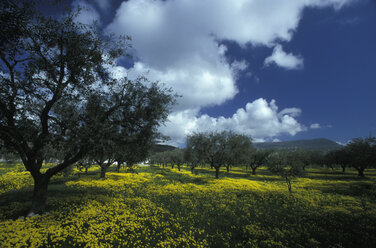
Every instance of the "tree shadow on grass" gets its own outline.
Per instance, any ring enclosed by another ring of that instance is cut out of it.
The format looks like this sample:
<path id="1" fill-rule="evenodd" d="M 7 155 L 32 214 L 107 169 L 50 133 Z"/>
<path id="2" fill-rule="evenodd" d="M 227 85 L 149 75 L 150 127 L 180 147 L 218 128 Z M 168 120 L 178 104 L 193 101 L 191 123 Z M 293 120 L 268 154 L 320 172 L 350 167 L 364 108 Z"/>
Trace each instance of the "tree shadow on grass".
<path id="1" fill-rule="evenodd" d="M 359 177 L 357 171 L 353 169 L 347 169 L 345 173 L 340 170 L 335 170 L 315 169 L 310 169 L 312 170 L 308 170 L 307 178 L 315 179 L 330 180 L 352 180 L 356 179 L 360 180 L 367 179 L 372 179 L 376 180 L 376 170 L 374 169 L 366 169 L 364 173 L 365 173 L 365 177 Z"/>
<path id="2" fill-rule="evenodd" d="M 313 184 L 306 188 L 308 188 L 318 190 L 322 192 L 322 193 L 331 194 L 336 194 L 345 196 L 360 197 L 366 196 L 368 198 L 374 202 L 376 202 L 376 185 L 373 183 L 369 181 L 360 181 L 344 182 L 339 181 L 339 182 L 324 184 Z"/>
<path id="3" fill-rule="evenodd" d="M 204 177 L 201 175 L 196 174 L 198 173 L 192 174 L 182 173 L 177 170 L 168 168 L 163 168 L 153 167 L 152 169 L 154 174 L 159 175 L 163 176 L 161 177 L 154 177 L 153 182 L 159 185 L 164 185 L 177 182 L 179 183 L 186 184 L 190 183 L 195 184 L 201 185 L 206 184 L 210 182 L 210 178 Z M 187 172 L 189 168 L 182 168 L 182 172 Z"/>
<path id="4" fill-rule="evenodd" d="M 208 168 L 195 168 L 193 175 L 189 167 L 181 167 L 181 173 L 176 169 L 154 167 L 152 168 L 155 174 L 156 173 L 164 176 L 164 180 L 160 180 L 167 184 L 167 179 L 171 183 L 175 182 L 186 183 L 205 184 L 211 182 L 215 180 L 215 171 Z M 280 181 L 284 180 L 280 177 L 275 175 L 266 170 L 262 170 L 256 175 L 251 175 L 250 172 L 246 172 L 243 170 L 237 169 L 231 170 L 228 173 L 225 169 L 221 169 L 219 176 L 219 179 L 227 178 L 238 179 L 244 179 L 252 181 L 265 182 Z"/>

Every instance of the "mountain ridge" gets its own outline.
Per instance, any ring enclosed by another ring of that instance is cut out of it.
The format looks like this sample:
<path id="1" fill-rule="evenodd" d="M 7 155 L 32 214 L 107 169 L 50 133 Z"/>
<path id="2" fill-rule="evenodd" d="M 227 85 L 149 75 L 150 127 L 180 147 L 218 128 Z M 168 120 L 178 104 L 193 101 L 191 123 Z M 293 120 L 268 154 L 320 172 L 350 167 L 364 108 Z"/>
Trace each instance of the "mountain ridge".
<path id="1" fill-rule="evenodd" d="M 325 138 L 319 138 L 315 139 L 307 139 L 287 141 L 275 142 L 267 142 L 253 143 L 253 146 L 259 149 L 283 149 L 292 150 L 301 149 L 326 152 L 342 148 L 343 146 L 329 139 Z M 154 153 L 173 150 L 179 148 L 174 146 L 162 144 L 154 144 L 152 151 Z"/>
<path id="2" fill-rule="evenodd" d="M 329 139 L 325 138 L 319 138 L 315 139 L 311 139 L 295 140 L 290 141 L 272 142 L 267 142 L 253 143 L 254 146 L 258 149 L 284 149 L 291 150 L 302 149 L 309 150 L 326 152 L 342 148 L 343 146 Z"/>

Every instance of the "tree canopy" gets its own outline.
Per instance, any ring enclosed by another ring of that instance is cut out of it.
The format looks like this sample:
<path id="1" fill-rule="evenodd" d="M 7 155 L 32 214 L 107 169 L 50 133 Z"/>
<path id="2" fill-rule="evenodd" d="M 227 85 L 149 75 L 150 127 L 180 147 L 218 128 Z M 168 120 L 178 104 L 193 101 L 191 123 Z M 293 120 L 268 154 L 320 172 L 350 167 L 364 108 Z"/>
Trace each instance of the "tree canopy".
<path id="1" fill-rule="evenodd" d="M 74 18 L 77 13 L 68 12 L 59 17 L 50 17 L 37 12 L 32 3 L 5 1 L 1 3 L 0 18 L 1 22 L 0 67 L 0 138 L 7 149 L 17 153 L 32 176 L 35 183 L 32 211 L 43 212 L 45 207 L 46 193 L 49 180 L 55 174 L 84 157 L 88 153 L 99 150 L 107 145 L 114 147 L 118 143 L 117 136 L 122 141 L 130 141 L 129 137 L 138 138 L 145 144 L 157 136 L 157 126 L 167 118 L 169 107 L 173 102 L 174 96 L 169 89 L 165 89 L 156 83 L 151 83 L 143 78 L 133 81 L 126 78 L 116 78 L 111 73 L 111 68 L 115 65 L 118 58 L 125 55 L 129 44 L 129 39 L 123 37 L 118 39 L 113 36 L 103 36 L 96 27 L 76 23 Z M 44 173 L 40 171 L 50 147 L 59 150 L 63 159 Z"/>
<path id="2" fill-rule="evenodd" d="M 364 177 L 364 171 L 365 169 L 376 165 L 376 138 L 372 137 L 368 137 L 364 138 L 356 138 L 351 141 L 344 149 L 346 161 L 344 162 L 353 167 L 357 170 L 360 177 Z"/>
<path id="3" fill-rule="evenodd" d="M 230 166 L 239 163 L 245 163 L 247 154 L 245 154 L 251 150 L 251 140 L 247 136 L 238 134 L 228 131 L 224 131 L 220 132 L 195 133 L 187 137 L 187 149 L 190 153 L 189 156 L 193 162 L 198 161 L 209 163 L 211 167 L 215 168 L 215 177 L 219 178 L 219 170 L 221 166 L 226 166 L 228 171 Z"/>

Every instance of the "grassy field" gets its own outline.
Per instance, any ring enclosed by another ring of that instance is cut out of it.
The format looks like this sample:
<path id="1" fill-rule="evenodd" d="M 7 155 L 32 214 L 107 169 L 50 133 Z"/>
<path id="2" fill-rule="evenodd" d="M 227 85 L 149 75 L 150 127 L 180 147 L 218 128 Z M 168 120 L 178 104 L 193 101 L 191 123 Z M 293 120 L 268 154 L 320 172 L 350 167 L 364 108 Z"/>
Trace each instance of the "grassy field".
<path id="1" fill-rule="evenodd" d="M 191 174 L 188 168 L 183 168 L 180 173 L 175 169 L 152 167 L 138 167 L 138 174 L 109 172 L 106 180 L 99 180 L 99 171 L 94 168 L 89 171 L 89 175 L 80 174 L 76 171 L 69 177 L 58 176 L 53 178 L 49 187 L 48 214 L 24 219 L 17 218 L 25 213 L 31 205 L 32 187 L 32 179 L 28 172 L 24 172 L 22 165 L 14 166 L 0 165 L 0 247 L 376 247 L 376 170 L 368 170 L 364 179 L 357 178 L 355 170 L 344 173 L 322 169 L 309 169 L 304 177 L 295 180 L 293 184 L 293 194 L 289 193 L 286 185 L 280 177 L 271 175 L 262 167 L 254 177 L 239 168 L 234 169 L 228 173 L 221 171 L 220 179 L 214 179 L 214 172 L 206 168 L 198 168 L 198 175 Z"/>

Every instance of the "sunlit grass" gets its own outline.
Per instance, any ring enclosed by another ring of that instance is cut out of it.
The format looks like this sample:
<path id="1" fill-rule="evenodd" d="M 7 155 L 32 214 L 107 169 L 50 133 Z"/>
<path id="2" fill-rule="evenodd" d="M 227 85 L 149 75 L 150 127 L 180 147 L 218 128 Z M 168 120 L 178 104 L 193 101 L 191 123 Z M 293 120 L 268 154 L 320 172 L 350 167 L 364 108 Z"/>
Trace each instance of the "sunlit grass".
<path id="1" fill-rule="evenodd" d="M 16 219 L 30 208 L 33 182 L 28 172 L 22 172 L 20 167 L 16 166 L 14 170 L 9 169 L 0 176 L 0 247 L 376 247 L 376 201 L 375 170 L 366 171 L 366 179 L 359 179 L 352 170 L 343 174 L 324 169 L 309 169 L 304 177 L 295 179 L 293 183 L 293 194 L 289 193 L 282 178 L 271 174 L 264 168 L 257 169 L 257 175 L 252 175 L 240 168 L 232 168 L 229 173 L 221 169 L 220 179 L 214 179 L 214 171 L 207 168 L 198 168 L 198 174 L 192 174 L 188 167 L 183 167 L 181 173 L 177 169 L 153 167 L 138 167 L 138 174 L 111 171 L 106 174 L 106 180 L 100 179 L 97 167 L 91 168 L 88 175 L 76 170 L 68 178 L 61 175 L 53 178 L 49 187 L 48 210 L 49 214 L 25 219 Z"/>

